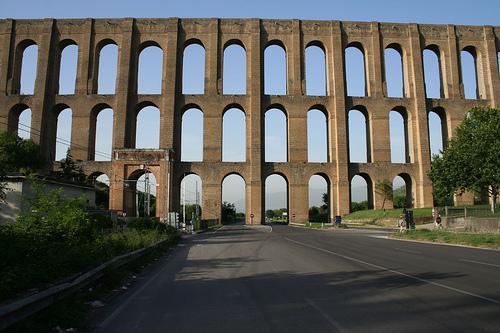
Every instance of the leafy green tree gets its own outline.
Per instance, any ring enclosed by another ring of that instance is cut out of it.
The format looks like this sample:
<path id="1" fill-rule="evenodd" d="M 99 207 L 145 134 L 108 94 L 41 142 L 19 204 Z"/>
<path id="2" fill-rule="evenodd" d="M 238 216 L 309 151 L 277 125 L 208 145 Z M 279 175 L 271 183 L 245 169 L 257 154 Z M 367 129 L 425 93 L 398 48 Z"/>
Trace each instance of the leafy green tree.
<path id="1" fill-rule="evenodd" d="M 236 211 L 235 206 L 233 203 L 225 202 L 225 200 L 222 204 L 222 222 L 225 223 L 230 223 L 234 222 L 236 215 Z"/>
<path id="2" fill-rule="evenodd" d="M 454 194 L 460 194 L 466 191 L 479 191 L 483 188 L 487 188 L 492 201 L 491 210 L 495 212 L 495 206 L 500 188 L 500 109 L 492 108 L 475 107 L 468 112 L 465 118 L 457 128 L 455 136 L 451 139 L 448 147 L 441 155 L 433 155 L 429 177 L 433 183 L 434 195 L 439 199 L 445 199 L 450 197 Z"/>
<path id="3" fill-rule="evenodd" d="M 29 174 L 44 166 L 44 161 L 39 146 L 31 140 L 23 139 L 14 134 L 7 132 L 0 132 L 0 203 L 5 201 L 8 188 L 4 181 L 8 172 L 21 172 L 25 174 Z"/>
<path id="4" fill-rule="evenodd" d="M 274 215 L 274 210 L 269 209 L 267 210 L 266 210 L 265 214 L 267 218 L 271 219 L 274 218 L 275 214 Z"/>
<path id="5" fill-rule="evenodd" d="M 66 153 L 66 157 L 60 161 L 61 176 L 65 179 L 78 182 L 83 182 L 85 179 L 85 175 L 81 168 L 73 158 L 71 154 L 70 148 L 68 148 Z"/>
<path id="6" fill-rule="evenodd" d="M 387 179 L 383 179 L 383 180 L 376 183 L 375 188 L 375 192 L 383 197 L 382 209 L 384 209 L 385 203 L 388 200 L 393 200 L 393 192 L 392 183 Z"/>

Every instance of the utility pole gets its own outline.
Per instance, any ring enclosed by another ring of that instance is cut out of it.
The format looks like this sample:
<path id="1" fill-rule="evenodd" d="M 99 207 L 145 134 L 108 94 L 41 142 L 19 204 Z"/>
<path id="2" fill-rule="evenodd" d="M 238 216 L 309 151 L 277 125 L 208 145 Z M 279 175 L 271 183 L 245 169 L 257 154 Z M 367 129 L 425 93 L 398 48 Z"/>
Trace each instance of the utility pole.
<path id="1" fill-rule="evenodd" d="M 198 219 L 199 213 L 199 200 L 198 185 L 198 181 L 196 181 L 196 204 L 195 209 L 196 213 L 195 215 L 196 219 Z"/>
<path id="2" fill-rule="evenodd" d="M 144 209 L 144 213 L 145 217 L 149 217 L 150 215 L 150 180 L 149 175 L 148 166 L 146 163 L 145 170 L 145 189 L 146 195 Z"/>
<path id="3" fill-rule="evenodd" d="M 185 227 L 185 226 L 186 220 L 185 222 L 186 216 L 186 183 L 185 176 L 184 174 L 183 191 L 183 227 Z"/>

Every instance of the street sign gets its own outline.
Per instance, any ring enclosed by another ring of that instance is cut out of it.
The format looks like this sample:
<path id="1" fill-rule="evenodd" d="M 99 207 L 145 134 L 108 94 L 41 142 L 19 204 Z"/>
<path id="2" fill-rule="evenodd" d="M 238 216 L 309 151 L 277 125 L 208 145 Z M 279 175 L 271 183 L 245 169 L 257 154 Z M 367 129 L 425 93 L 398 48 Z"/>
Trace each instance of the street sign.
<path id="1" fill-rule="evenodd" d="M 254 214 L 253 213 L 249 216 L 252 218 L 254 218 Z"/>

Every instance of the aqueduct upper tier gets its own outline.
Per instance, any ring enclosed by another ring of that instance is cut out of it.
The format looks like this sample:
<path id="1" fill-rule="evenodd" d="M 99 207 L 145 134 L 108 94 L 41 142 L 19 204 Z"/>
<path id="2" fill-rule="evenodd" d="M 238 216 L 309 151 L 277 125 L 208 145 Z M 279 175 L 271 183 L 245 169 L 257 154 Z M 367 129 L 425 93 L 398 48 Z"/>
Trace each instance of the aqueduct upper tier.
<path id="1" fill-rule="evenodd" d="M 72 110 L 71 150 L 74 158 L 81 160 L 87 174 L 106 173 L 110 180 L 110 209 L 133 212 L 134 201 L 127 197 L 126 180 L 134 178 L 145 164 L 157 178 L 157 216 L 164 217 L 167 211 L 179 210 L 180 183 L 184 175 L 195 173 L 201 177 L 203 184 L 202 202 L 204 219 L 219 218 L 221 210 L 221 183 L 226 175 L 236 173 L 244 178 L 247 223 L 262 223 L 264 216 L 264 187 L 266 177 L 274 173 L 285 177 L 288 188 L 289 217 L 297 223 L 308 219 L 308 180 L 314 174 L 322 175 L 328 183 L 331 216 L 346 214 L 350 208 L 350 189 L 352 176 L 360 175 L 368 181 L 370 203 L 375 207 L 381 207 L 382 198 L 373 189 L 377 182 L 403 174 L 409 190 L 408 203 L 416 207 L 433 206 L 432 186 L 426 175 L 430 167 L 428 113 L 433 110 L 442 118 L 443 142 L 449 138 L 468 110 L 475 105 L 497 105 L 500 98 L 500 84 L 497 53 L 500 49 L 500 27 L 325 21 L 250 19 L 127 19 L 84 19 L 0 20 L 0 130 L 17 131 L 20 113 L 27 108 L 31 109 L 31 138 L 41 144 L 48 159 L 54 160 L 55 154 L 57 116 L 65 107 Z M 222 122 L 224 111 L 234 106 L 245 113 L 246 160 L 239 162 L 222 162 Z M 271 108 L 278 108 L 285 113 L 287 130 L 287 162 L 266 162 L 264 156 L 264 114 Z M 184 111 L 193 107 L 203 111 L 203 161 L 191 162 L 181 161 L 181 124 Z M 226 95 L 223 90 L 224 51 L 232 44 L 244 47 L 246 57 L 246 87 L 243 95 Z M 162 49 L 161 94 L 138 94 L 138 64 L 141 51 L 150 45 Z M 204 89 L 202 94 L 182 94 L 183 56 L 185 48 L 197 43 L 205 49 Z M 264 54 L 266 47 L 279 45 L 286 53 L 286 92 L 280 95 L 266 95 L 264 87 Z M 328 146 L 327 159 L 324 163 L 309 163 L 307 149 L 307 114 L 314 107 L 325 114 Z M 159 108 L 159 150 L 135 150 L 137 114 L 145 105 Z M 305 48 L 316 45 L 324 52 L 326 89 L 324 96 L 309 96 L 306 91 Z M 351 109 L 361 110 L 366 120 L 367 163 L 355 163 L 349 161 L 348 116 Z M 112 148 L 112 161 L 95 161 L 96 118 L 103 108 L 113 109 Z M 363 54 L 365 96 L 348 96 L 345 69 L 345 49 L 356 47 Z M 114 94 L 99 94 L 99 62 L 101 49 L 110 44 L 118 47 L 116 84 Z M 401 57 L 404 89 L 401 97 L 388 97 L 383 52 L 389 48 L 396 50 Z M 75 90 L 71 95 L 59 94 L 59 75 L 62 52 L 67 45 L 76 45 L 78 49 Z M 389 113 L 392 109 L 403 115 L 405 130 L 405 160 L 401 163 L 391 163 L 389 135 Z M 439 61 L 439 97 L 430 99 L 426 95 L 423 59 L 424 50 L 434 51 Z M 24 94 L 21 85 L 23 53 L 32 44 L 38 47 L 36 77 L 33 94 Z M 473 56 L 476 73 L 476 99 L 465 99 L 460 63 L 462 50 Z"/>

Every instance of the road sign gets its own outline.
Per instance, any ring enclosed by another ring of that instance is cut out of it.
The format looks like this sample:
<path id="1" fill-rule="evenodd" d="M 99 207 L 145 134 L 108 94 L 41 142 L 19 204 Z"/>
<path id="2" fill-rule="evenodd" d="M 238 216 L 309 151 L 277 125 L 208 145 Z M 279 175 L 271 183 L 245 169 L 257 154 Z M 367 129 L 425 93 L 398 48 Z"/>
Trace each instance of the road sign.
<path id="1" fill-rule="evenodd" d="M 254 214 L 253 213 L 249 216 L 252 218 L 254 218 Z"/>

